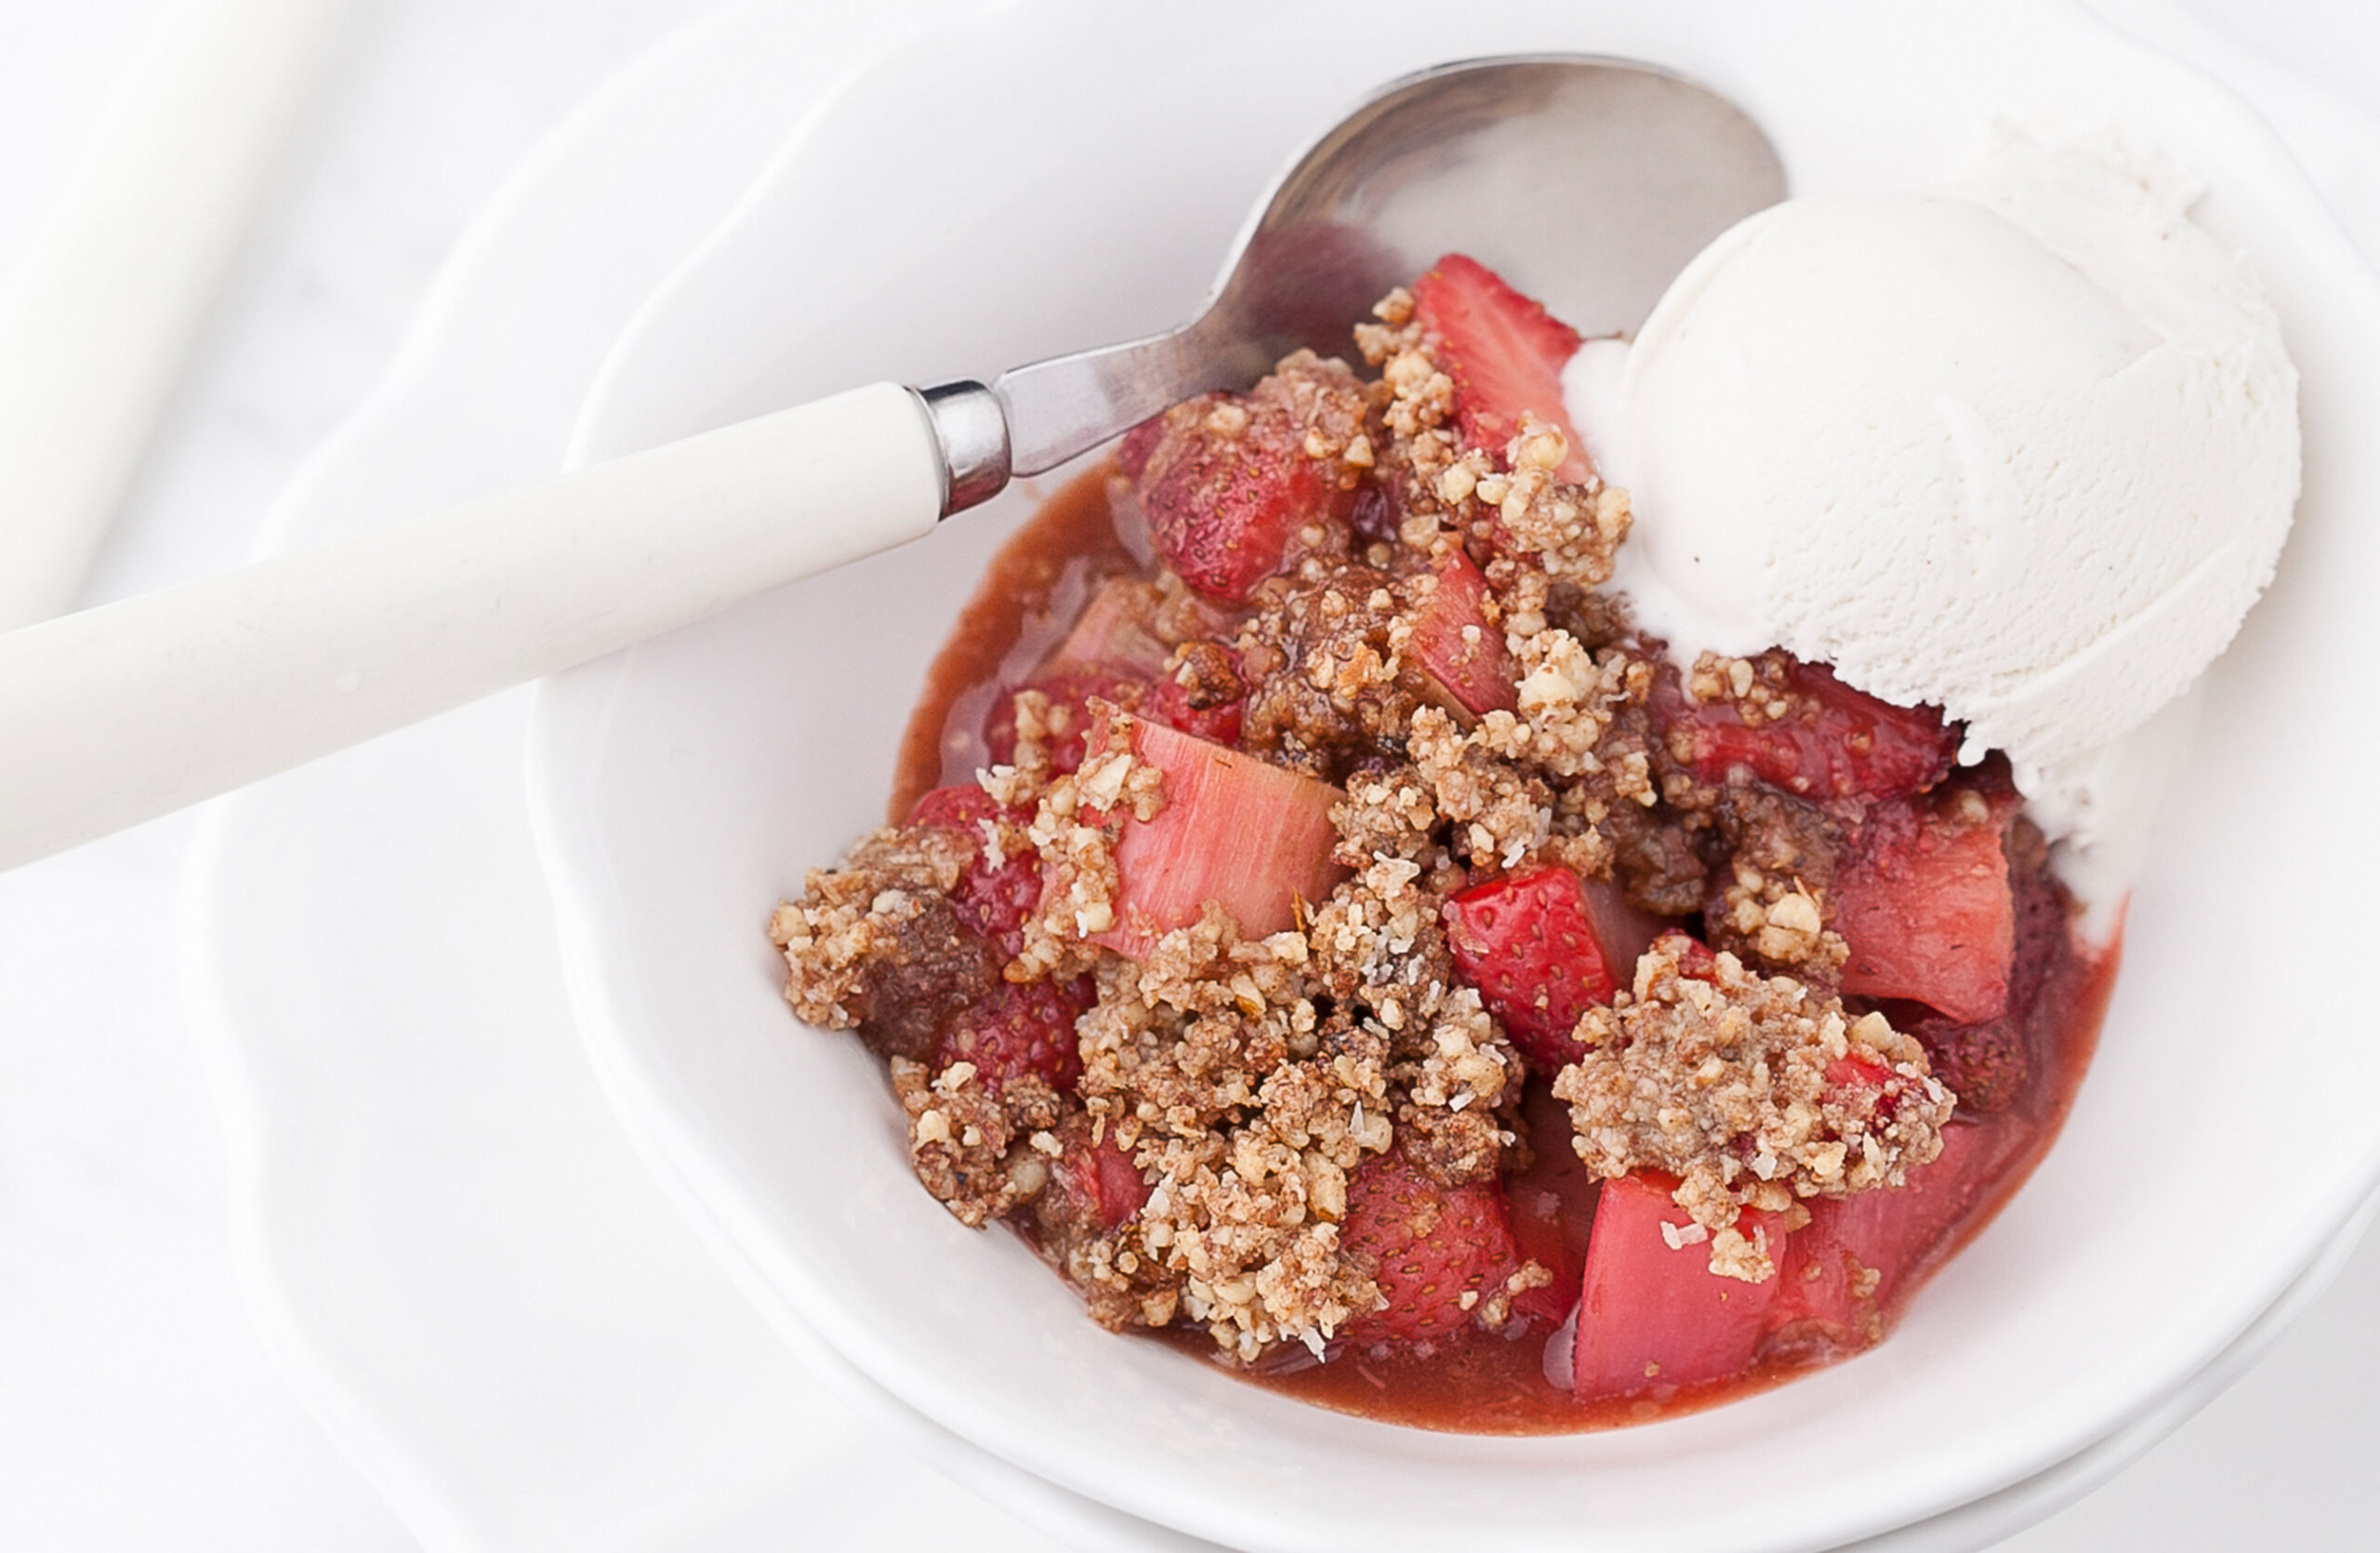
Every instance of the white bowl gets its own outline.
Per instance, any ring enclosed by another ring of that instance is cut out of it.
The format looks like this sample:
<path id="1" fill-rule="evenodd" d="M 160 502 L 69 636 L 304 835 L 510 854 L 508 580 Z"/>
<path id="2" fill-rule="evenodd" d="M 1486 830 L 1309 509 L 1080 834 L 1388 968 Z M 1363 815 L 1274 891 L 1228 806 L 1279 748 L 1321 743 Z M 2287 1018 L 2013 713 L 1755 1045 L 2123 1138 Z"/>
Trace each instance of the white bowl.
<path id="1" fill-rule="evenodd" d="M 1438 1436 L 1330 1414 L 1257 1390 L 1167 1349 L 1107 1335 L 1011 1236 L 963 1232 L 908 1177 L 897 1110 L 859 1045 L 793 1024 L 760 927 L 771 905 L 879 817 L 896 741 L 926 665 L 987 554 L 1031 505 L 1022 491 L 907 550 L 800 586 L 548 684 L 532 740 L 532 794 L 576 1005 L 600 1072 L 636 1136 L 764 1295 L 906 1402 L 1030 1473 L 1157 1523 L 1247 1549 L 1551 1548 L 1806 1549 L 1883 1533 L 2016 1483 L 2156 1414 L 2332 1243 L 2380 1175 L 2379 1052 L 2348 980 L 2352 892 L 2379 849 L 2361 794 L 2373 742 L 2344 715 L 2340 672 L 2380 648 L 2362 585 L 2379 573 L 2380 458 L 2356 422 L 2380 397 L 2380 290 L 2265 128 L 2217 87 L 2050 0 L 1924 8 L 1848 1 L 1786 6 L 1543 4 L 1481 8 L 1390 5 L 1151 8 L 1028 4 L 935 33 L 854 82 L 805 129 L 725 234 L 648 311 L 581 426 L 581 453 L 603 457 L 879 376 L 938 381 L 1161 326 L 1190 311 L 1242 214 L 1282 156 L 1375 83 L 1439 59 L 1561 48 L 1647 58 L 1701 78 L 1746 105 L 1776 139 L 1798 191 L 1912 188 L 1939 175 L 1991 112 L 2100 113 L 2163 143 L 2206 177 L 2202 221 L 2254 255 L 2304 374 L 2307 490 L 2279 582 L 2210 681 L 2202 746 L 2132 911 L 2126 965 L 2096 1065 L 2060 1144 L 2011 1207 L 1919 1299 L 1892 1340 L 1871 1354 L 1744 1402 L 1646 1428 L 1533 1440 Z"/>

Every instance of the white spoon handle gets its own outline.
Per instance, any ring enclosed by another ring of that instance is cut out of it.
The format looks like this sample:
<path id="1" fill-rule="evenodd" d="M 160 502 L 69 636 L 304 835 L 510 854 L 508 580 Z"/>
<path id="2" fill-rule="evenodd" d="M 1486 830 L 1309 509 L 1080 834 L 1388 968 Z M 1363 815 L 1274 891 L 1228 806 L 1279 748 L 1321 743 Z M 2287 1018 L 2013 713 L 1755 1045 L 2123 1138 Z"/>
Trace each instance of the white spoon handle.
<path id="1" fill-rule="evenodd" d="M 0 869 L 121 829 L 477 698 L 672 630 L 773 586 L 839 565 L 925 535 L 944 510 L 941 446 L 924 404 L 907 388 L 881 383 L 607 463 L 535 487 L 489 498 L 355 538 L 0 635 Z"/>

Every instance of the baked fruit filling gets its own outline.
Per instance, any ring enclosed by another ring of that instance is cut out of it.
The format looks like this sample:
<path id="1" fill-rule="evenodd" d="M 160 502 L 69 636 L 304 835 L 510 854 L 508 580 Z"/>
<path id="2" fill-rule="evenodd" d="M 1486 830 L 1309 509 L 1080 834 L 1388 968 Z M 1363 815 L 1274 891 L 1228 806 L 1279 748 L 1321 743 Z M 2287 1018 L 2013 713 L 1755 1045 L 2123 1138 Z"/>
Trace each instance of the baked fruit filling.
<path id="1" fill-rule="evenodd" d="M 1887 705 L 1782 652 L 1675 666 L 1606 585 L 1630 524 L 1626 493 L 1599 480 L 1565 413 L 1560 373 L 1580 338 L 1474 260 L 1450 255 L 1355 330 L 1355 362 L 1293 354 L 1247 394 L 1208 394 L 1166 410 L 1012 543 L 920 707 L 895 816 L 772 919 L 800 1018 L 856 1034 L 887 1060 L 919 1180 L 965 1225 L 1012 1224 L 1076 1286 L 1103 1325 L 1173 1334 L 1260 1380 L 1335 1406 L 1436 1427 L 1497 1430 L 1593 1427 L 1704 1403 L 1878 1342 L 1908 1293 L 2013 1189 L 2053 1134 L 2088 1052 L 2108 964 L 2077 949 L 2069 900 L 1997 756 L 1959 766 L 1960 730 L 1931 709 Z"/>

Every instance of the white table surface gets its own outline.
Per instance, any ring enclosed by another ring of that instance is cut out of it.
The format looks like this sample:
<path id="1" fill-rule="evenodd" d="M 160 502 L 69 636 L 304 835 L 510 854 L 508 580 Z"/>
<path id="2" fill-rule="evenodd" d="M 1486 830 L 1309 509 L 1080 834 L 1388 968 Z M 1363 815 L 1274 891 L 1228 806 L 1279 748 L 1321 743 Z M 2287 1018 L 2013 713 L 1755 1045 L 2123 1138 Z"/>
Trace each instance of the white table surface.
<path id="1" fill-rule="evenodd" d="M 183 815 L 0 877 L 0 1548 L 404 1549 L 405 1529 L 284 1389 L 242 1310 L 224 1231 L 222 1136 L 179 1010 L 172 909 L 192 820 Z M 105 552 L 86 601 L 99 602 L 205 574 L 239 561 L 266 506 L 309 450 L 357 404 L 388 362 L 438 262 L 481 200 L 574 102 L 702 7 L 698 0 L 358 0 L 350 46 Z M 2375 1235 L 2306 1321 L 2245 1380 L 2105 1489 L 2005 1546 L 2024 1553 L 2122 1547 L 2348 1549 L 2380 1544 L 2380 1491 L 2368 1466 L 2380 1447 L 2380 1248 Z M 9 260 L 153 0 L 0 0 L 0 266 Z M 2350 0 L 2190 0 L 2190 8 L 2276 60 L 2380 114 L 2380 10 Z"/>

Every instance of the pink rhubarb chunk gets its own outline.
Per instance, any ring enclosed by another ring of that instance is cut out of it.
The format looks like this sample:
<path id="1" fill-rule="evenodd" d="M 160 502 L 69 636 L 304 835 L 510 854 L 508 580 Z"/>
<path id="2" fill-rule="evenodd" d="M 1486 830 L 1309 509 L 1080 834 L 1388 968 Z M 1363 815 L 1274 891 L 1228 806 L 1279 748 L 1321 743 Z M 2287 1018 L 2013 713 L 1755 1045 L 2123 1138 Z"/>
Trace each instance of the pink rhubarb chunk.
<path id="1" fill-rule="evenodd" d="M 1151 629 L 1152 589 L 1128 577 L 1104 581 L 1092 595 L 1067 635 L 1038 670 L 1045 675 L 1065 669 L 1104 669 L 1130 677 L 1154 681 L 1163 673 L 1170 653 Z"/>
<path id="2" fill-rule="evenodd" d="M 1844 862 L 1834 883 L 1834 923 L 1850 950 L 1840 982 L 1845 993 L 1921 1001 L 1961 1024 L 1997 1018 L 2005 1009 L 2015 943 L 2014 896 L 2002 840 L 2013 803 L 1987 803 L 1983 820 L 1969 819 L 1957 802 L 1886 801 L 1871 807 L 1856 849 Z"/>
<path id="3" fill-rule="evenodd" d="M 1932 1266 L 1957 1228 L 1967 1219 L 2025 1137 L 2022 1131 L 1998 1123 L 1988 1126 L 1954 1125 L 1944 1130 L 1942 1154 L 1926 1165 L 1910 1167 L 1905 1187 L 1869 1189 L 1844 1199 L 1810 1201 L 1811 1222 L 1791 1238 L 1789 1254 L 1779 1259 L 1782 1289 L 1771 1320 L 1772 1341 L 1787 1348 L 1855 1349 L 1867 1347 L 1882 1336 L 1881 1314 L 1908 1281 Z"/>
<path id="4" fill-rule="evenodd" d="M 1604 1182 L 1597 1203 L 1586 1264 L 1575 1349 L 1575 1388 L 1589 1400 L 1724 1379 L 1740 1374 L 1753 1362 L 1780 1286 L 1777 1276 L 1756 1285 L 1710 1272 L 1708 1240 L 1672 1244 L 1662 1228 L 1686 1232 L 1692 1220 L 1672 1201 L 1673 1179 L 1647 1171 Z M 1746 1211 L 1738 1226 L 1747 1236 L 1764 1230 L 1773 1254 L 1784 1251 L 1784 1238 L 1771 1215 Z"/>
<path id="5" fill-rule="evenodd" d="M 1670 930 L 1670 924 L 1630 902 L 1620 886 L 1597 881 L 1582 881 L 1590 918 L 1613 978 L 1622 990 L 1633 986 L 1634 965 L 1639 958 L 1663 932 Z"/>
<path id="6" fill-rule="evenodd" d="M 1163 808 L 1146 822 L 1126 816 L 1115 853 L 1119 878 L 1115 926 L 1092 940 L 1134 959 L 1144 958 L 1165 932 L 1197 922 L 1206 902 L 1217 901 L 1236 918 L 1245 936 L 1260 936 L 1293 926 L 1294 902 L 1322 900 L 1348 871 L 1330 857 L 1337 837 L 1329 811 L 1342 796 L 1337 789 L 1159 723 L 1134 718 L 1130 734 L 1134 758 L 1164 773 Z M 1091 748 L 1099 748 L 1104 734 L 1095 729 Z"/>
<path id="7" fill-rule="evenodd" d="M 1453 709 L 1475 717 L 1495 710 L 1514 710 L 1517 705 L 1514 666 L 1506 648 L 1501 629 L 1488 622 L 1485 607 L 1488 586 L 1480 569 L 1459 551 L 1437 574 L 1435 591 L 1415 618 L 1410 649 L 1414 659 Z"/>

